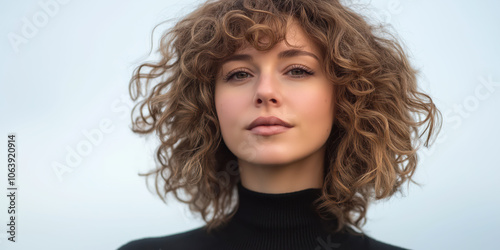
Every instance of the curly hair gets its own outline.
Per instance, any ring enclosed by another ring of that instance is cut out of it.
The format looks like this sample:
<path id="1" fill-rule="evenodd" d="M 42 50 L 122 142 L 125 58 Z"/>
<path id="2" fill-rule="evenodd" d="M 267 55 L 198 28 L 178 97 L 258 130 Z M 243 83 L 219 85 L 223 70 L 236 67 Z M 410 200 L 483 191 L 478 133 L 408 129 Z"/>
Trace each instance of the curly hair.
<path id="1" fill-rule="evenodd" d="M 168 193 L 172 192 L 179 201 L 188 204 L 191 211 L 200 214 L 208 231 L 223 225 L 234 215 L 233 198 L 236 185 L 240 177 L 236 158 L 227 147 L 222 138 L 214 103 L 215 80 L 222 61 L 247 43 L 262 51 L 268 50 L 286 37 L 286 28 L 291 18 L 296 19 L 308 36 L 318 47 L 323 57 L 322 66 L 328 78 L 335 86 L 335 117 L 332 132 L 326 143 L 322 195 L 315 203 L 319 214 L 324 218 L 333 217 L 337 219 L 336 232 L 350 224 L 362 232 L 368 206 L 373 199 L 390 198 L 406 181 L 420 185 L 412 179 L 418 160 L 417 151 L 423 141 L 426 148 L 441 127 L 441 114 L 430 97 L 417 89 L 417 70 L 412 67 L 401 43 L 383 27 L 369 24 L 364 17 L 336 0 L 218 0 L 205 2 L 162 35 L 158 50 L 161 56 L 157 61 L 143 63 L 134 70 L 129 87 L 131 98 L 135 101 L 142 96 L 132 111 L 132 131 L 141 134 L 156 133 L 161 142 L 155 152 L 158 167 L 140 176 L 154 176 L 156 192 L 164 202 Z M 181 198 L 177 191 L 184 191 L 187 198 Z M 262 43 L 259 37 L 268 37 L 268 43 Z M 156 80 L 152 88 L 148 86 L 152 80 Z M 140 114 L 134 116 L 137 107 Z"/>

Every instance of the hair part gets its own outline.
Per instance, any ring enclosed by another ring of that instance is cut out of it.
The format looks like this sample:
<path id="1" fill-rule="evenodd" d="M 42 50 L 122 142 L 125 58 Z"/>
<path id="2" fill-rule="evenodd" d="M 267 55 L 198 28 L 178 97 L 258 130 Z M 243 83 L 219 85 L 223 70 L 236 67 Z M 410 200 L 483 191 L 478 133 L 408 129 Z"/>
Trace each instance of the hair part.
<path id="1" fill-rule="evenodd" d="M 252 45 L 256 50 L 266 51 L 285 39 L 287 26 L 292 19 L 297 21 L 324 56 L 322 64 L 327 77 L 335 86 L 335 115 L 332 131 L 326 143 L 327 149 L 325 156 L 323 194 L 317 201 L 318 211 L 323 218 L 336 217 L 337 223 L 336 232 L 350 224 L 361 231 L 366 221 L 367 208 L 372 199 L 390 198 L 405 182 L 418 184 L 412 178 L 418 162 L 417 151 L 422 140 L 427 147 L 432 136 L 438 133 L 441 125 L 441 115 L 430 97 L 417 89 L 416 70 L 412 67 L 404 50 L 396 38 L 382 28 L 369 25 L 362 16 L 334 0 L 220 0 L 207 2 L 181 20 L 163 35 L 159 46 L 160 60 L 141 64 L 134 71 L 129 87 L 131 98 L 135 101 L 144 96 L 132 110 L 132 131 L 139 134 L 156 133 L 161 141 L 155 153 L 159 167 L 141 176 L 154 176 L 156 192 L 164 202 L 167 193 L 172 192 L 177 200 L 187 204 L 192 211 L 200 214 L 209 231 L 226 223 L 234 214 L 238 204 L 232 209 L 234 190 L 239 178 L 237 159 L 229 150 L 222 139 L 214 102 L 215 80 L 223 59 L 233 54 L 244 45 Z M 181 189 L 189 196 L 184 200 L 178 193 Z M 151 80 L 159 80 L 149 91 L 149 86 Z M 138 116 L 134 116 L 137 107 L 139 112 Z M 261 41 L 265 36 L 267 43 Z"/>

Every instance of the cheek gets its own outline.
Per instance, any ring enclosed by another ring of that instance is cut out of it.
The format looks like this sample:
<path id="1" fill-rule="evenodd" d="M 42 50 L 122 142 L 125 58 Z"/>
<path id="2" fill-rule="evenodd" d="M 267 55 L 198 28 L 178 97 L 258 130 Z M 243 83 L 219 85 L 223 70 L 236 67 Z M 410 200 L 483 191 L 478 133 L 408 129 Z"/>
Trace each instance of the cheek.
<path id="1" fill-rule="evenodd" d="M 226 90 L 222 89 L 216 91 L 215 99 L 215 103 L 217 114 L 221 128 L 223 133 L 226 129 L 226 128 L 230 128 L 235 127 L 238 120 L 238 114 L 241 114 L 241 110 L 242 102 L 241 98 L 234 98 L 239 95 L 237 95 Z"/>
<path id="2" fill-rule="evenodd" d="M 331 128 L 333 122 L 334 106 L 333 93 L 331 88 L 323 88 L 319 89 L 315 89 L 314 91 L 306 92 L 301 93 L 301 98 L 297 98 L 295 102 L 295 108 L 300 111 L 302 117 L 302 121 L 307 123 L 307 127 L 310 128 L 325 130 L 328 133 Z"/>
<path id="3" fill-rule="evenodd" d="M 328 95 L 328 90 L 324 89 L 326 90 L 322 90 L 310 92 L 305 96 L 303 91 L 301 94 L 301 98 L 297 98 L 296 101 L 297 106 L 301 111 L 304 115 L 309 116 L 312 118 L 325 118 L 333 116 L 333 102 L 332 95 Z"/>

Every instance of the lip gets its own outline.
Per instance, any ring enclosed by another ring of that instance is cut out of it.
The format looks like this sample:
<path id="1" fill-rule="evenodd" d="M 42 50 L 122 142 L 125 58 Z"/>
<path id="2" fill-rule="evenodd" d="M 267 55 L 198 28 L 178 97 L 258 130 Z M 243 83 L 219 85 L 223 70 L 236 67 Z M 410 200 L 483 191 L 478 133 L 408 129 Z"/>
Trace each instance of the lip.
<path id="1" fill-rule="evenodd" d="M 285 127 L 280 125 L 273 125 L 269 126 L 261 125 L 262 126 L 257 126 L 253 128 L 250 130 L 252 134 L 266 136 L 278 134 L 282 133 L 290 129 L 289 127 Z"/>
<path id="2" fill-rule="evenodd" d="M 250 130 L 253 134 L 260 135 L 272 135 L 282 133 L 288 130 L 293 127 L 292 125 L 274 116 L 270 116 L 266 117 L 259 117 L 252 122 L 247 128 L 247 130 Z"/>

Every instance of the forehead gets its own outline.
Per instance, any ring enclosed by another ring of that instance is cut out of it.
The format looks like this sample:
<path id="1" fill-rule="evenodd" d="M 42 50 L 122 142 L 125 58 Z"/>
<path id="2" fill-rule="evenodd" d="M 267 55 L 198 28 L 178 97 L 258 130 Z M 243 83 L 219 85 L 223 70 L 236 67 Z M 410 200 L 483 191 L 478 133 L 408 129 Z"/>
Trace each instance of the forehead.
<path id="1" fill-rule="evenodd" d="M 311 52 L 320 56 L 318 48 L 309 37 L 304 30 L 297 21 L 292 19 L 288 24 L 285 38 L 290 46 L 285 43 L 285 41 L 281 41 L 274 46 L 271 50 L 282 50 L 286 49 L 293 48 L 299 49 Z M 235 54 L 256 52 L 256 49 L 248 43 L 245 43 L 240 49 L 236 50 Z M 261 38 L 258 40 L 264 43 L 267 43 L 269 39 L 265 36 Z"/>

